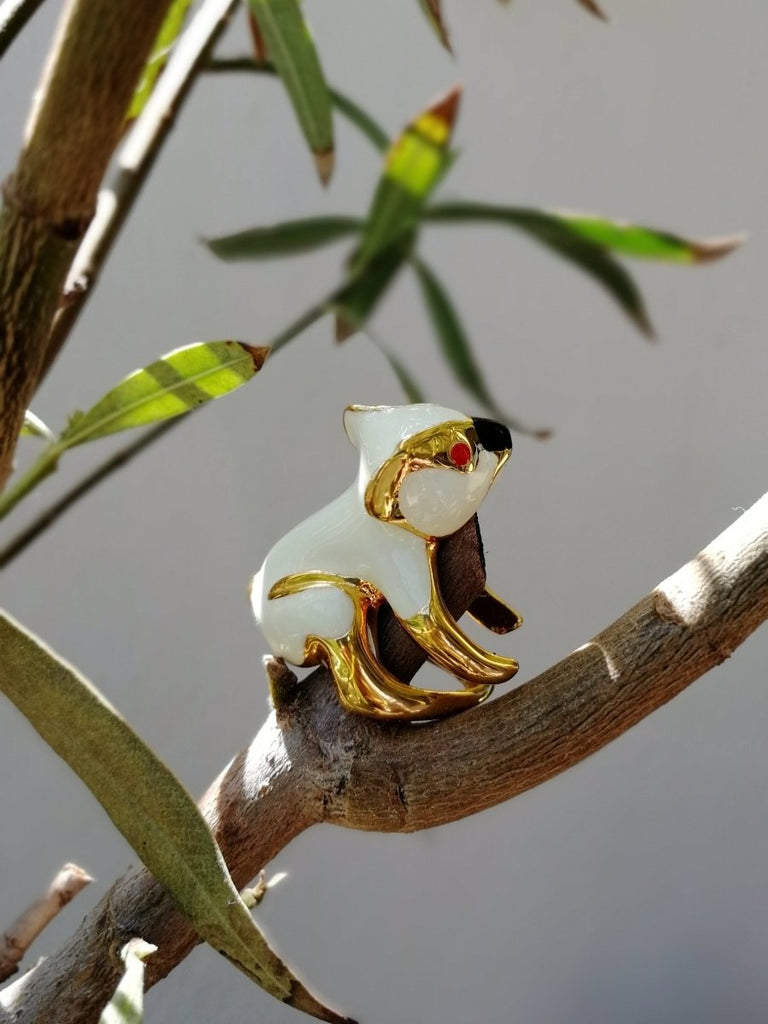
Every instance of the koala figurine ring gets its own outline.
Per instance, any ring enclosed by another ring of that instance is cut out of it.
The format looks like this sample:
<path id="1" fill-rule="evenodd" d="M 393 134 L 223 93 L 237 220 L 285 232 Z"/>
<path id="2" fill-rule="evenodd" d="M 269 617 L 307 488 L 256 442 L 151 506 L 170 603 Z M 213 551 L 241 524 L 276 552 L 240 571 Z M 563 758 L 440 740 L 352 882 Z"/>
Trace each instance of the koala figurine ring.
<path id="1" fill-rule="evenodd" d="M 333 676 L 342 705 L 350 711 L 381 719 L 430 719 L 464 710 L 486 699 L 495 684 L 509 680 L 519 668 L 516 661 L 485 650 L 462 631 L 444 603 L 437 578 L 437 541 L 454 533 L 473 516 L 511 452 L 511 436 L 505 425 L 432 404 L 401 406 L 348 406 L 343 417 L 347 436 L 360 453 L 359 479 L 339 497 L 289 532 L 272 548 L 250 586 L 253 612 L 274 654 L 298 666 L 325 664 Z M 464 685 L 462 690 L 421 689 L 399 681 L 378 662 L 372 635 L 376 612 L 385 603 L 432 663 L 452 674 Z M 521 625 L 521 617 L 488 589 L 468 611 L 473 618 L 497 632 L 507 633 Z"/>

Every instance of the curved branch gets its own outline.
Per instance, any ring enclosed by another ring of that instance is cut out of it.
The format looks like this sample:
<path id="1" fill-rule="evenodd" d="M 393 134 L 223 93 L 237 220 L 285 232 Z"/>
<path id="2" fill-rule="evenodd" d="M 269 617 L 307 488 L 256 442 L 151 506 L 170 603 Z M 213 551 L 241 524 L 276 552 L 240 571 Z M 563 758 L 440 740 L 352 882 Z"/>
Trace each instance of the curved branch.
<path id="1" fill-rule="evenodd" d="M 377 722 L 344 713 L 325 670 L 314 672 L 309 685 L 298 686 L 290 673 L 271 663 L 272 691 L 277 706 L 249 748 L 235 758 L 203 799 L 203 807 L 237 885 L 242 886 L 301 831 L 320 820 L 358 829 L 407 832 L 455 820 L 510 798 L 563 771 L 611 741 L 730 655 L 768 616 L 768 494 L 700 554 L 601 633 L 552 668 L 498 700 L 451 719 L 417 727 Z M 96 1021 L 119 970 L 109 954 L 136 933 L 160 948 L 148 966 L 148 985 L 160 980 L 192 949 L 198 939 L 149 875 L 140 869 L 119 880 L 62 951 L 0 994 L 0 1012 L 11 1011 L 17 1024 L 46 1019 L 54 1004 L 59 1024 Z M 454 610 L 468 606 L 484 585 L 484 566 L 471 523 L 441 552 L 440 578 Z M 384 630 L 388 665 L 409 678 L 421 657 L 391 620 Z M 60 993 L 76 992 L 68 1006 Z"/>

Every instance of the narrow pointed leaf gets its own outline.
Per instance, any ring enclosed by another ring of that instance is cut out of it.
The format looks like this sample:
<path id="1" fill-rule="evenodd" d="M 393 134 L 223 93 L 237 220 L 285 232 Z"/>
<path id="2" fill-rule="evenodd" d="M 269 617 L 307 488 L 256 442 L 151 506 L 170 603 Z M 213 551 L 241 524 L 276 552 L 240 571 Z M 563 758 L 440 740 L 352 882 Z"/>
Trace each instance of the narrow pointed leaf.
<path id="1" fill-rule="evenodd" d="M 348 96 L 331 87 L 329 91 L 332 103 L 336 110 L 355 126 L 379 151 L 385 152 L 390 142 L 388 135 L 378 123 L 367 112 Z"/>
<path id="2" fill-rule="evenodd" d="M 269 350 L 234 341 L 219 341 L 191 345 L 171 352 L 161 359 L 133 373 L 111 390 L 87 412 L 74 415 L 60 439 L 61 448 L 69 448 L 125 429 L 147 425 L 185 413 L 203 403 L 226 394 L 250 380 L 262 366 Z"/>
<path id="3" fill-rule="evenodd" d="M 144 960 L 157 951 L 157 947 L 139 938 L 133 938 L 122 947 L 120 955 L 125 965 L 125 970 L 111 999 L 99 1018 L 99 1024 L 141 1024 L 143 1016 L 144 978 L 145 973 Z"/>
<path id="4" fill-rule="evenodd" d="M 641 294 L 628 272 L 601 246 L 581 236 L 559 217 L 539 210 L 464 201 L 437 204 L 425 212 L 425 218 L 432 222 L 453 223 L 480 222 L 500 224 L 523 231 L 589 275 L 603 287 L 646 337 L 654 338 L 654 331 Z"/>
<path id="5" fill-rule="evenodd" d="M 383 250 L 406 230 L 414 228 L 426 201 L 444 174 L 448 164 L 449 145 L 460 99 L 460 87 L 455 87 L 419 115 L 392 144 L 386 155 L 384 169 L 371 204 L 361 245 L 353 260 L 353 269 L 359 268 Z"/>
<path id="6" fill-rule="evenodd" d="M 315 46 L 297 0 L 249 0 L 249 6 L 273 63 L 288 93 L 307 142 L 314 155 L 318 173 L 323 183 L 328 181 L 332 172 L 334 151 L 331 104 L 327 86 Z"/>
<path id="7" fill-rule="evenodd" d="M 445 359 L 459 382 L 497 419 L 501 420 L 518 431 L 542 439 L 550 436 L 550 431 L 530 429 L 500 409 L 490 392 L 482 372 L 476 360 L 460 319 L 447 291 L 437 277 L 423 261 L 413 258 L 413 263 L 430 319 Z"/>
<path id="8" fill-rule="evenodd" d="M 342 216 L 326 216 L 293 220 L 266 227 L 258 227 L 238 233 L 206 240 L 205 245 L 218 257 L 227 261 L 260 259 L 301 254 L 332 244 L 338 240 L 359 233 L 365 223 L 361 218 Z"/>
<path id="9" fill-rule="evenodd" d="M 348 283 L 334 295 L 333 306 L 336 312 L 336 341 L 344 341 L 364 325 L 410 254 L 414 237 L 412 231 L 391 244 L 359 270 L 353 273 Z"/>
<path id="10" fill-rule="evenodd" d="M 167 63 L 174 44 L 183 27 L 192 0 L 173 0 L 170 6 L 154 44 L 152 51 L 143 71 L 141 79 L 134 93 L 127 116 L 127 123 L 138 118 L 151 94 L 158 78 Z"/>
<path id="11" fill-rule="evenodd" d="M 51 747 L 85 783 L 155 878 L 166 888 L 200 935 L 259 985 L 279 999 L 331 1022 L 345 1020 L 315 999 L 268 946 L 234 886 L 220 852 L 198 808 L 181 784 L 91 683 L 8 616 L 0 612 L 0 688 Z"/>
<path id="12" fill-rule="evenodd" d="M 673 262 L 686 264 L 714 261 L 728 254 L 743 243 L 745 236 L 738 234 L 714 238 L 690 239 L 665 231 L 605 218 L 591 214 L 574 213 L 567 211 L 538 211 L 545 217 L 550 216 L 582 238 L 617 253 L 635 258 Z"/>
<path id="13" fill-rule="evenodd" d="M 442 13 L 441 4 L 441 0 L 419 0 L 419 4 L 430 25 L 443 46 L 450 52 L 452 51 L 446 24 Z"/>
<path id="14" fill-rule="evenodd" d="M 45 423 L 30 410 L 27 410 L 24 415 L 24 420 L 21 432 L 21 436 L 32 436 L 52 442 L 57 440 L 56 436 Z"/>

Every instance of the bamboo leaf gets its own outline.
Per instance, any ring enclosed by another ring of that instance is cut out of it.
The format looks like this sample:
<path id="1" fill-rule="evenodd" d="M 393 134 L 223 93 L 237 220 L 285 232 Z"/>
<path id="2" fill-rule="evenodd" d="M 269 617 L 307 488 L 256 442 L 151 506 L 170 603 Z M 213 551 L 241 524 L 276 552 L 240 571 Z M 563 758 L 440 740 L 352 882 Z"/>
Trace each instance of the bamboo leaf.
<path id="1" fill-rule="evenodd" d="M 127 116 L 128 124 L 139 117 L 151 94 L 158 78 L 168 61 L 172 48 L 184 24 L 192 0 L 173 0 L 170 6 L 154 44 L 152 51 L 142 73 L 141 79 L 134 93 Z"/>
<path id="2" fill-rule="evenodd" d="M 57 439 L 56 436 L 45 423 L 30 410 L 27 410 L 24 415 L 24 420 L 21 432 L 21 436 L 31 436 L 46 440 L 55 443 Z"/>
<path id="3" fill-rule="evenodd" d="M 353 272 L 349 281 L 335 294 L 332 304 L 336 312 L 336 340 L 342 342 L 364 326 L 386 291 L 410 254 L 414 240 L 414 232 L 409 232 L 391 244 L 357 271 Z"/>
<path id="4" fill-rule="evenodd" d="M 386 152 L 390 142 L 388 135 L 381 127 L 367 112 L 348 96 L 335 89 L 329 89 L 331 100 L 336 110 L 346 118 L 381 152 Z"/>
<path id="5" fill-rule="evenodd" d="M 449 152 L 448 148 L 461 94 L 459 87 L 455 87 L 413 120 L 390 147 L 385 158 L 385 165 L 373 198 L 360 247 L 353 259 L 352 268 L 357 270 L 381 252 L 405 231 L 413 229 L 428 198 L 444 174 L 448 164 Z"/>
<path id="6" fill-rule="evenodd" d="M 111 999 L 99 1018 L 99 1024 L 141 1024 L 143 1016 L 144 976 L 144 959 L 157 951 L 157 947 L 139 938 L 132 938 L 121 948 L 120 955 L 125 965 L 125 970 Z"/>
<path id="7" fill-rule="evenodd" d="M 447 29 L 443 16 L 441 6 L 441 0 L 419 0 L 419 4 L 430 25 L 437 36 L 441 43 L 449 52 L 453 53 Z"/>
<path id="8" fill-rule="evenodd" d="M 360 232 L 364 224 L 360 218 L 343 216 L 327 216 L 293 220 L 266 227 L 258 227 L 234 234 L 209 239 L 204 242 L 212 253 L 223 260 L 249 260 L 301 254 L 332 244 L 338 240 Z"/>
<path id="9" fill-rule="evenodd" d="M 201 936 L 258 984 L 278 999 L 323 1019 L 341 1024 L 345 1019 L 316 1000 L 269 947 L 234 886 L 220 852 L 194 801 L 173 775 L 91 683 L 8 616 L 0 612 L 0 688 L 59 756 L 78 774 L 157 880 L 166 888 Z"/>
<path id="10" fill-rule="evenodd" d="M 722 258 L 743 243 L 745 236 L 741 234 L 712 238 L 690 239 L 665 231 L 601 217 L 593 214 L 554 211 L 550 213 L 539 211 L 545 216 L 550 216 L 580 237 L 610 250 L 630 257 L 687 264 L 713 261 Z"/>
<path id="11" fill-rule="evenodd" d="M 490 392 L 457 312 L 446 289 L 427 265 L 421 259 L 413 258 L 412 260 L 431 322 L 445 359 L 457 379 L 495 418 L 504 422 L 519 432 L 543 439 L 550 436 L 550 431 L 529 428 L 499 408 Z"/>
<path id="12" fill-rule="evenodd" d="M 288 93 L 307 142 L 314 155 L 319 176 L 324 185 L 331 176 L 334 160 L 334 146 L 330 97 L 315 46 L 297 0 L 249 0 L 249 6 L 273 63 Z"/>
<path id="13" fill-rule="evenodd" d="M 431 222 L 454 223 L 479 222 L 494 223 L 513 227 L 526 233 L 584 271 L 600 284 L 647 337 L 654 338 L 654 331 L 641 294 L 628 272 L 601 246 L 582 237 L 557 216 L 533 209 L 499 206 L 468 201 L 457 201 L 434 206 L 425 212 L 425 218 Z"/>
<path id="14" fill-rule="evenodd" d="M 185 413 L 199 405 L 230 392 L 252 378 L 262 366 L 268 350 L 233 341 L 219 341 L 191 345 L 175 350 L 148 366 L 131 374 L 109 392 L 87 412 L 71 419 L 59 442 L 63 450 L 125 429 L 147 425 Z"/>

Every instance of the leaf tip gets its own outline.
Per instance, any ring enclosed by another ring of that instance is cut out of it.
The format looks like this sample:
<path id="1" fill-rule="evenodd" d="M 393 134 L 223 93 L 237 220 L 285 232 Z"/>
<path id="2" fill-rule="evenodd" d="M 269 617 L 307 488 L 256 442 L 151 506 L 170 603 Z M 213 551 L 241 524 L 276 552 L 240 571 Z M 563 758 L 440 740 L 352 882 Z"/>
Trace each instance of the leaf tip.
<path id="1" fill-rule="evenodd" d="M 357 332 L 358 328 L 352 321 L 341 312 L 337 312 L 335 320 L 335 339 L 338 343 L 342 343 Z"/>
<path id="2" fill-rule="evenodd" d="M 242 349 L 250 355 L 253 364 L 254 372 L 258 372 L 262 367 L 268 356 L 270 351 L 269 347 L 261 346 L 252 346 L 243 342 L 236 342 Z"/>
<path id="3" fill-rule="evenodd" d="M 597 18 L 605 22 L 609 21 L 608 16 L 594 0 L 578 0 L 579 4 Z"/>
<path id="4" fill-rule="evenodd" d="M 313 153 L 314 161 L 318 175 L 323 186 L 327 186 L 332 175 L 335 163 L 335 152 L 333 148 Z"/>
<path id="5" fill-rule="evenodd" d="M 462 87 L 461 83 L 457 83 L 448 90 L 448 91 L 441 95 L 427 108 L 426 113 L 431 115 L 443 121 L 452 129 L 457 117 L 459 106 L 462 94 Z"/>
<path id="6" fill-rule="evenodd" d="M 697 241 L 691 244 L 691 251 L 694 263 L 701 263 L 712 262 L 722 258 L 743 245 L 748 240 L 747 232 L 739 232 L 731 235 Z"/>

